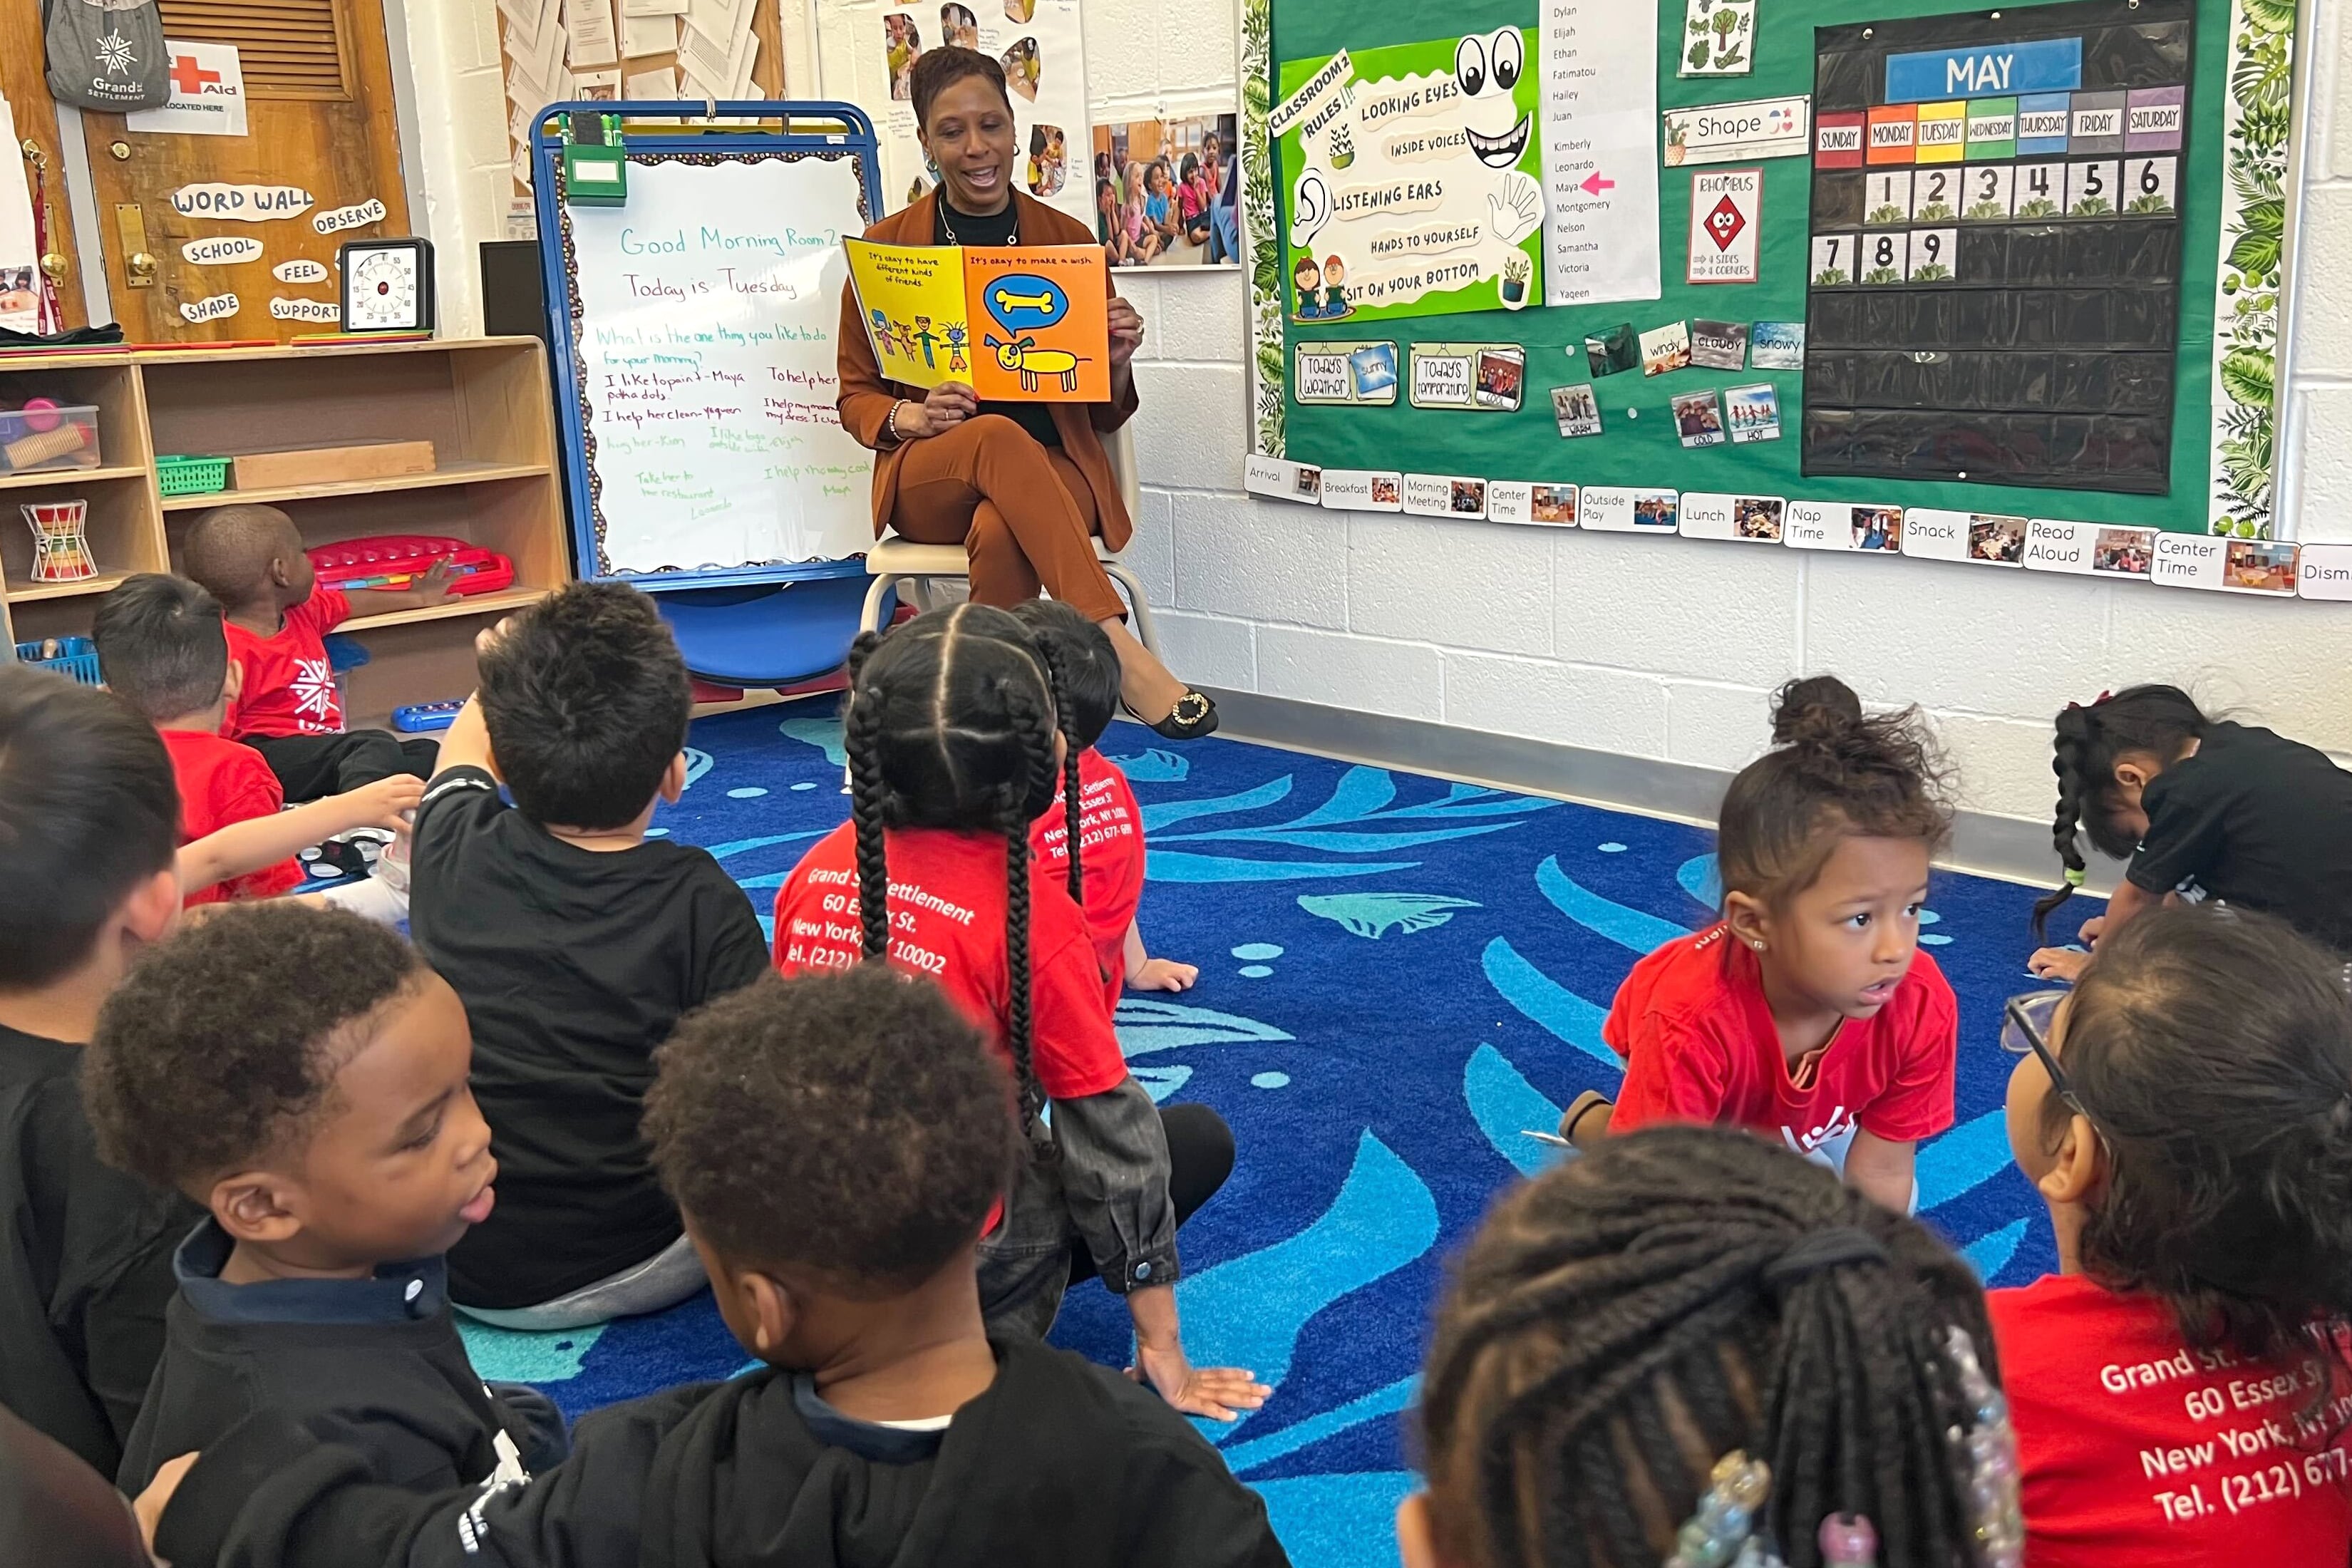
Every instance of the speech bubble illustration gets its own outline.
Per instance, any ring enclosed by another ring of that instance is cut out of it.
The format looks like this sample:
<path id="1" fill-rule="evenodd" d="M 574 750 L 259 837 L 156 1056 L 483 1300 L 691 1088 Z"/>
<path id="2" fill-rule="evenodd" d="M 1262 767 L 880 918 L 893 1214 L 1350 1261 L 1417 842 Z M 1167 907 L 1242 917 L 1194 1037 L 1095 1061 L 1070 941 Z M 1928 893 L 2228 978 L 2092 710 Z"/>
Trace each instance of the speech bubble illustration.
<path id="1" fill-rule="evenodd" d="M 988 282 L 983 292 L 984 309 L 1006 331 L 1017 332 L 1052 327 L 1065 318 L 1070 308 L 1067 293 L 1060 285 L 1046 278 L 1026 272 L 1002 275 Z"/>

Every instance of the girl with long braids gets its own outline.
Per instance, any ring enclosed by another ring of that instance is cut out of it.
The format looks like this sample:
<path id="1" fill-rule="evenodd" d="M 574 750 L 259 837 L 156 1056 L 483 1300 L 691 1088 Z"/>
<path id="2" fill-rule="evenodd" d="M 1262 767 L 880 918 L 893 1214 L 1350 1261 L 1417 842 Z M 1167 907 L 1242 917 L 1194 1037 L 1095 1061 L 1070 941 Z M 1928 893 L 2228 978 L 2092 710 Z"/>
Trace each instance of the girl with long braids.
<path id="1" fill-rule="evenodd" d="M 1423 1372 L 1418 1425 L 1426 1489 L 1401 1506 L 1397 1529 L 1405 1568 L 2018 1568 L 2022 1537 L 2015 1458 L 1981 1290 L 1969 1267 L 1919 1224 L 1865 1199 L 1817 1165 L 1740 1132 L 1675 1125 L 1620 1137 L 1513 1191 L 1493 1210 L 1453 1272 Z"/>
<path id="2" fill-rule="evenodd" d="M 1721 808 L 1718 843 L 1723 921 L 1666 943 L 1638 962 L 1614 998 L 1602 1037 L 1628 1063 L 1622 1098 L 1613 1107 L 1596 1090 L 1579 1096 L 1560 1121 L 1561 1136 L 1588 1148 L 1601 1136 L 1665 1120 L 1738 1125 L 1834 1166 L 1860 1190 L 1900 1212 L 1912 1205 L 1916 1144 L 1953 1123 L 1958 1008 L 1951 988 L 1917 941 L 1932 854 L 1950 831 L 1937 766 L 1914 711 L 1866 718 L 1855 692 L 1832 676 L 1790 682 L 1775 701 L 1771 750 L 1735 776 Z"/>
<path id="3" fill-rule="evenodd" d="M 882 637 L 863 636 L 852 650 L 845 729 L 854 816 L 812 847 L 778 891 L 773 958 L 783 973 L 883 961 L 935 983 L 1003 1047 L 1013 1070 L 1030 1155 L 1018 1171 L 1003 1221 L 982 1242 L 981 1296 L 991 1326 L 1044 1334 L 1067 1285 L 1094 1273 L 1126 1300 L 1138 1334 L 1137 1372 L 1181 1411 L 1230 1420 L 1270 1393 L 1247 1370 L 1192 1367 L 1181 1345 L 1173 1288 L 1180 1271 L 1175 1232 L 1230 1174 L 1234 1151 L 1229 1128 L 1204 1105 L 1157 1107 L 1129 1072 L 1111 1025 L 1105 982 L 1076 893 L 1082 885 L 1077 827 L 1079 779 L 1057 662 L 1007 611 L 970 604 L 920 616 Z M 1066 880 L 1032 878 L 1030 826 L 1047 809 L 1062 811 L 1072 846 Z"/>
<path id="4" fill-rule="evenodd" d="M 2033 938 L 2043 941 L 2048 918 L 2085 879 L 2083 836 L 2104 854 L 2130 863 L 2105 913 L 2083 924 L 2081 937 L 2091 944 L 2179 889 L 2190 902 L 2208 897 L 2282 916 L 2306 934 L 2352 957 L 2352 776 L 2319 751 L 2260 727 L 2210 719 L 2185 691 L 2168 685 L 2141 685 L 2067 708 L 2056 716 L 2053 763 L 2059 791 L 2053 833 L 2064 880 L 2034 907 Z M 2088 962 L 2082 952 L 2044 946 L 2029 960 L 2035 974 L 2072 981 Z"/>
<path id="5" fill-rule="evenodd" d="M 2017 1164 L 2048 1205 L 2061 1271 L 2025 1288 L 1992 1291 L 1989 1306 L 2015 1402 L 2031 1563 L 2037 1568 L 2137 1568 L 2186 1563 L 2342 1564 L 2352 1555 L 2352 1373 L 2345 1326 L 2352 1314 L 2352 1006 L 2342 985 L 2341 959 L 2260 913 L 2207 907 L 2149 910 L 2104 938 L 2075 987 L 2010 1001 L 2000 1042 L 2021 1058 L 2007 1090 L 2008 1131 Z"/>

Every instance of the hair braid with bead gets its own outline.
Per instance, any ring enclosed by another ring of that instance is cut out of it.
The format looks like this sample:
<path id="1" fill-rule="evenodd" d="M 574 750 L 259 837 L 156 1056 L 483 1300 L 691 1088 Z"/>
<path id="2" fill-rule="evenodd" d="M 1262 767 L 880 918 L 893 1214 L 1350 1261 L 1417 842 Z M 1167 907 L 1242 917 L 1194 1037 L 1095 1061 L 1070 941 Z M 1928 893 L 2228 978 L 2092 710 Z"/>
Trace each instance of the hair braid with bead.
<path id="1" fill-rule="evenodd" d="M 1877 1526 L 1883 1568 L 1969 1568 L 1972 1509 L 1947 1434 L 1978 1424 L 1944 1347 L 1948 1326 L 1964 1328 L 1990 1365 L 1992 1346 L 1981 1289 L 1969 1268 L 1917 1223 L 1878 1207 L 1822 1168 L 1740 1131 L 1666 1126 L 1626 1135 L 1517 1190 L 1494 1211 L 1457 1266 L 1439 1317 L 1423 1381 L 1419 1431 L 1440 1555 L 1475 1568 L 1649 1568 L 1675 1552 L 1676 1530 L 1696 1512 L 1716 1459 L 1738 1448 L 1769 1464 L 1773 1485 L 1764 1521 L 1792 1568 L 1821 1564 L 1818 1526 L 1831 1513 L 1865 1513 Z M 1791 1267 L 1803 1244 L 1843 1243 L 1821 1263 Z"/>

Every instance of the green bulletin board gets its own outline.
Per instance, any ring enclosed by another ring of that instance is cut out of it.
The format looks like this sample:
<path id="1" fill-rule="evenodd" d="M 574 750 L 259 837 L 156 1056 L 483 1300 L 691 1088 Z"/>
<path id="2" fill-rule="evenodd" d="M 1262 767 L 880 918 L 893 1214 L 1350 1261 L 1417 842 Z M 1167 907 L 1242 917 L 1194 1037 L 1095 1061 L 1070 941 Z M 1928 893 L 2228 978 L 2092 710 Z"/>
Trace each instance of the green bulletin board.
<path id="1" fill-rule="evenodd" d="M 2258 351 L 2262 385 L 2225 374 L 2244 448 L 2259 446 L 2260 471 L 2217 473 L 2213 363 L 2220 237 L 2226 204 L 2236 234 L 2248 198 L 2270 203 L 2260 222 L 2284 222 L 2275 174 L 2225 199 L 2224 148 L 2242 145 L 2246 83 L 2231 109 L 2232 52 L 2275 38 L 2255 110 L 2276 117 L 2277 163 L 2284 165 L 2289 11 L 2274 33 L 2252 32 L 2229 0 L 2199 0 L 2179 195 L 2182 224 L 2179 326 L 2169 494 L 2155 496 L 1986 484 L 1804 476 L 1800 470 L 1800 371 L 1683 369 L 1651 378 L 1635 370 L 1596 379 L 1589 371 L 1583 340 L 1626 322 L 1638 332 L 1679 321 L 1806 321 L 1811 160 L 1798 157 L 1685 167 L 1659 166 L 1661 297 L 1654 300 L 1359 321 L 1281 322 L 1284 383 L 1278 447 L 1262 403 L 1258 434 L 1263 449 L 1323 468 L 1387 469 L 1548 483 L 1658 487 L 2123 523 L 2198 532 L 2267 530 L 2271 353 L 2280 263 L 2275 242 L 2234 249 L 2242 320 L 2224 325 Z M 1516 413 L 1415 409 L 1401 395 L 1391 406 L 1301 405 L 1287 384 L 1297 343 L 1395 339 L 1402 368 L 1414 342 L 1517 342 L 1526 346 L 1525 401 Z M 1880 0 L 1866 10 L 1848 0 L 1764 0 L 1757 8 L 1752 75 L 1680 78 L 1674 48 L 1655 52 L 1660 110 L 1814 92 L 1815 27 L 1958 12 L 1954 0 Z M 1327 57 L 1430 41 L 1436 12 L 1408 0 L 1270 0 L 1267 85 L 1276 105 Z M 1684 281 L 1694 174 L 1750 166 L 1764 170 L 1759 282 L 1693 286 Z M 1783 435 L 1780 440 L 1692 448 L 1680 445 L 1668 404 L 1675 395 L 1762 383 L 1777 386 Z M 1531 0 L 1465 0 L 1444 9 L 1444 26 L 1464 35 L 1538 24 Z M 1551 388 L 1591 382 L 1602 414 L 1603 435 L 1563 440 L 1553 417 Z M 1658 37 L 1671 42 L 1684 31 L 1685 0 L 1656 0 Z M 1276 138 L 1272 162 L 1275 192 L 1295 177 Z M 1294 260 L 1279 221 L 1272 232 L 1286 281 Z M 1274 320 L 1262 307 L 1252 316 L 1263 351 Z M 2230 506 L 2235 489 L 2260 491 Z"/>

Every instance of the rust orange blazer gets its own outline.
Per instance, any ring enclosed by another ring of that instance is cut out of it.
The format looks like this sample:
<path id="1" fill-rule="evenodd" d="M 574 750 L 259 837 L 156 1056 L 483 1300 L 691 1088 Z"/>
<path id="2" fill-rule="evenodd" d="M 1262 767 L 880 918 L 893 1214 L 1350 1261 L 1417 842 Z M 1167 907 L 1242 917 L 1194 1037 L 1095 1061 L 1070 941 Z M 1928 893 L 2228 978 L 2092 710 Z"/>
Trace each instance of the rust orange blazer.
<path id="1" fill-rule="evenodd" d="M 876 533 L 881 535 L 894 511 L 898 468 L 907 446 L 881 448 L 885 423 L 898 399 L 922 402 L 923 389 L 883 379 L 852 289 L 845 283 L 838 341 L 838 412 L 845 430 L 877 454 L 871 493 Z M 1103 542 L 1114 552 L 1126 547 L 1133 528 L 1099 436 L 1118 429 L 1135 412 L 1139 404 L 1131 380 L 1125 396 L 1113 403 L 1049 405 L 1065 452 L 1092 489 Z M 1093 229 L 1016 190 L 1012 197 L 1018 209 L 1018 231 L 1025 244 L 1097 245 Z M 868 227 L 865 238 L 903 245 L 931 245 L 936 237 L 936 191 Z"/>

